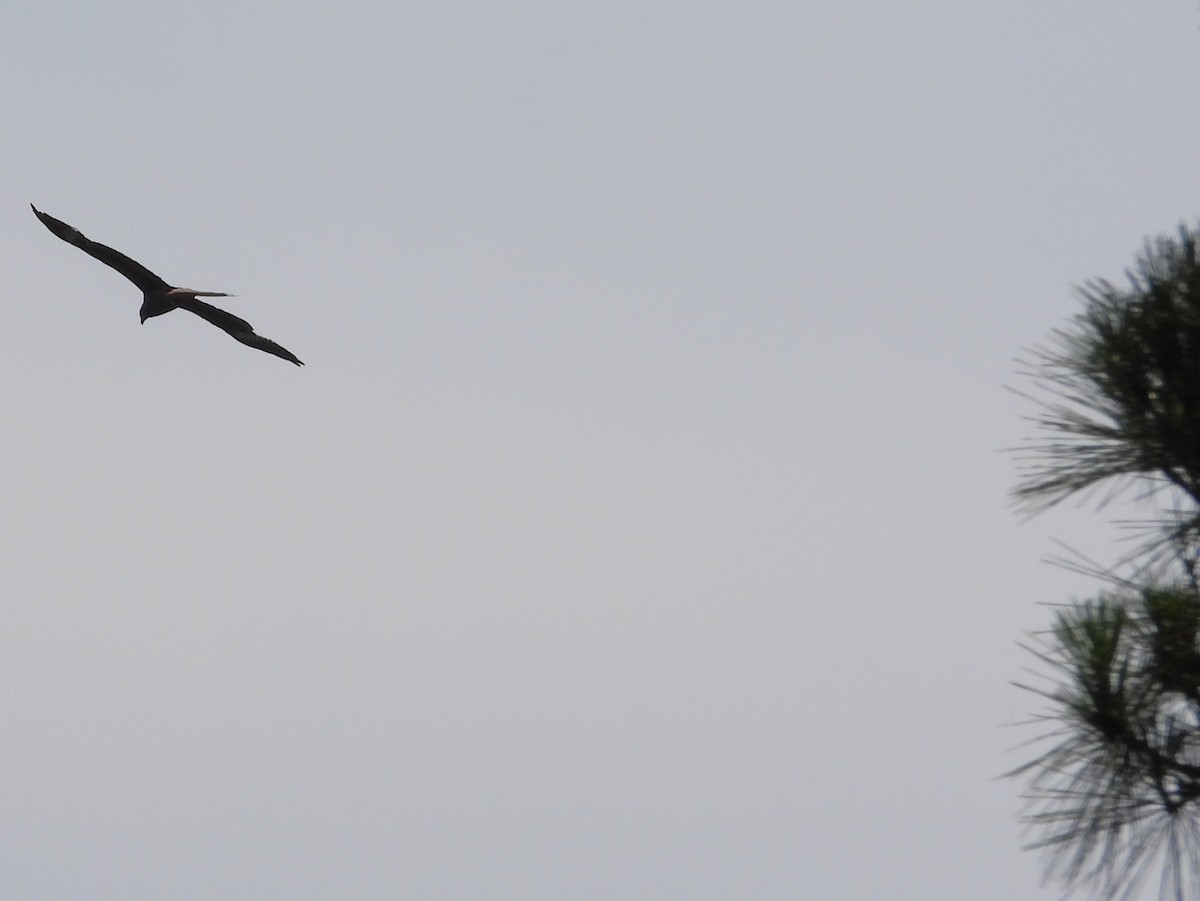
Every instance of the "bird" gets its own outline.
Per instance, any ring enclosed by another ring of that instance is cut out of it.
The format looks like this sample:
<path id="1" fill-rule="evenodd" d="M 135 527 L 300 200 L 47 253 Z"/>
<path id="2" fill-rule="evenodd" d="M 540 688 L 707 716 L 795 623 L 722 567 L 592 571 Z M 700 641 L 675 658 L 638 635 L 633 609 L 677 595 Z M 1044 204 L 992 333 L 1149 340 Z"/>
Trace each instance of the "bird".
<path id="1" fill-rule="evenodd" d="M 239 342 L 301 366 L 303 362 L 281 345 L 256 333 L 247 321 L 197 298 L 202 297 L 228 297 L 233 295 L 221 292 L 200 291 L 172 286 L 139 263 L 110 247 L 90 240 L 77 229 L 39 210 L 31 203 L 34 214 L 54 235 L 121 273 L 143 292 L 143 302 L 139 311 L 142 324 L 148 319 L 178 309 L 187 310 L 223 330 Z"/>

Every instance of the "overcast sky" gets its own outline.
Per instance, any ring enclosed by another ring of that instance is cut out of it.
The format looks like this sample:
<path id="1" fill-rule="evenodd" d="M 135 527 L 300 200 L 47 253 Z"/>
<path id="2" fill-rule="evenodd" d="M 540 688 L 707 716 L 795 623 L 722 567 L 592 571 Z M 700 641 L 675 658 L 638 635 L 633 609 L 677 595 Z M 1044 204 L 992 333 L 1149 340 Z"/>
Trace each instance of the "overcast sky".
<path id="1" fill-rule="evenodd" d="M 0 238 L 5 248 L 0 555 L 0 897 L 28 899 L 973 899 L 1055 898 L 1017 824 L 1019 785 L 996 777 L 1020 763 L 1032 700 L 1009 685 L 1027 663 L 1015 642 L 1050 619 L 1046 606 L 1095 587 L 1042 561 L 1059 538 L 1102 560 L 1116 556 L 1109 529 L 1086 507 L 1022 522 L 1008 505 L 1015 463 L 999 451 L 1028 435 L 1011 359 L 1078 308 L 1071 287 L 1094 275 L 1118 279 L 1144 239 L 1198 215 L 1200 12 L 1193 0 L 1018 2 L 341 2 L 45 2 L 9 8 L 0 35 Z M 41 227 L 29 202 L 137 259 L 175 285 L 236 293 L 225 305 L 305 360 L 304 370 L 241 345 L 184 311 L 138 324 L 136 288 Z"/>

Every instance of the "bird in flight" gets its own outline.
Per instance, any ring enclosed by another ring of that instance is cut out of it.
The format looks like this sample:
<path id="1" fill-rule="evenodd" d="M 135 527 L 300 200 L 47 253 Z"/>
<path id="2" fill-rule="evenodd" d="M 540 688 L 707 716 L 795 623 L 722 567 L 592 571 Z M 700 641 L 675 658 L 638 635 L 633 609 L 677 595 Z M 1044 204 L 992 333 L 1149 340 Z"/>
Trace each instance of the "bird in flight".
<path id="1" fill-rule="evenodd" d="M 141 322 L 178 308 L 189 311 L 226 332 L 239 342 L 289 361 L 299 366 L 305 365 L 295 355 L 274 341 L 256 334 L 248 322 L 204 301 L 198 297 L 226 297 L 231 295 L 219 292 L 200 291 L 172 286 L 137 262 L 108 246 L 89 240 L 77 229 L 39 210 L 31 204 L 33 211 L 40 221 L 55 235 L 124 275 L 143 292 L 144 298 L 140 311 Z"/>

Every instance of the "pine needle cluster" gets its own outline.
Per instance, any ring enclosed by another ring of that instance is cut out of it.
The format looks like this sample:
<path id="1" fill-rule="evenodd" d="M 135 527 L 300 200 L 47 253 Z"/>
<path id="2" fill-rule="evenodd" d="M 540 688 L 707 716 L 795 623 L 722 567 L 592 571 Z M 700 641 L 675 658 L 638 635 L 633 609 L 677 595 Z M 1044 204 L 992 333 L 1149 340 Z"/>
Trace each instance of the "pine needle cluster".
<path id="1" fill-rule="evenodd" d="M 1032 419 L 1038 436 L 1019 450 L 1021 471 L 1015 497 L 1020 508 L 1035 513 L 1073 496 L 1099 494 L 1102 507 L 1132 487 L 1137 500 L 1153 504 L 1155 516 L 1141 524 L 1145 540 L 1118 564 L 1130 567 L 1129 577 L 1107 576 L 1110 585 L 1092 598 L 1059 610 L 1051 630 L 1035 637 L 1029 648 L 1042 664 L 1048 687 L 1022 685 L 1047 702 L 1035 720 L 1047 729 L 1034 743 L 1040 753 L 1011 774 L 1027 780 L 1025 822 L 1037 837 L 1030 845 L 1048 852 L 1048 875 L 1061 879 L 1069 890 L 1129 899 L 1156 870 L 1161 898 L 1200 898 L 1200 582 L 1196 579 L 1200 547 L 1200 260 L 1196 257 L 1200 231 L 1184 226 L 1177 235 L 1148 242 L 1127 276 L 1128 288 L 1094 280 L 1080 289 L 1083 311 L 1022 362 L 1022 373 L 1034 383 L 1039 411 Z"/>

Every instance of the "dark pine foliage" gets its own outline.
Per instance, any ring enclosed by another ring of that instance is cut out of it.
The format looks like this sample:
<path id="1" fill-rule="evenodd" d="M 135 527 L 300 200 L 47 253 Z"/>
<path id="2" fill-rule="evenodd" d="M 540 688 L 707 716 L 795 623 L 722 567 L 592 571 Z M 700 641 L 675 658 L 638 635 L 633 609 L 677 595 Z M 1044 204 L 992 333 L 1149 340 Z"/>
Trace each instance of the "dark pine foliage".
<path id="1" fill-rule="evenodd" d="M 1101 491 L 1104 504 L 1130 485 L 1159 512 L 1142 526 L 1147 539 L 1121 562 L 1132 567 L 1129 577 L 1108 576 L 1111 585 L 1094 598 L 1062 609 L 1050 631 L 1035 637 L 1030 649 L 1046 667 L 1044 686 L 1023 685 L 1047 703 L 1034 720 L 1048 729 L 1034 741 L 1038 755 L 1012 773 L 1027 780 L 1025 821 L 1036 837 L 1030 845 L 1048 851 L 1048 874 L 1090 897 L 1131 898 L 1150 873 L 1157 871 L 1161 898 L 1200 898 L 1200 584 L 1196 565 L 1200 546 L 1200 260 L 1196 259 L 1200 230 L 1181 227 L 1178 237 L 1149 241 L 1122 289 L 1102 280 L 1088 283 L 1080 292 L 1084 310 L 1023 362 L 1022 372 L 1033 381 L 1040 410 L 1033 418 L 1039 436 L 1020 449 L 1021 479 L 1014 496 L 1025 511 L 1040 511 L 1080 492 Z"/>

